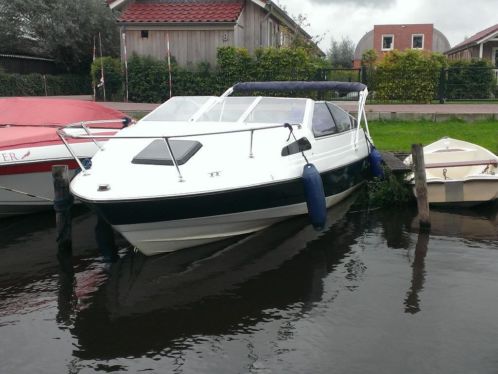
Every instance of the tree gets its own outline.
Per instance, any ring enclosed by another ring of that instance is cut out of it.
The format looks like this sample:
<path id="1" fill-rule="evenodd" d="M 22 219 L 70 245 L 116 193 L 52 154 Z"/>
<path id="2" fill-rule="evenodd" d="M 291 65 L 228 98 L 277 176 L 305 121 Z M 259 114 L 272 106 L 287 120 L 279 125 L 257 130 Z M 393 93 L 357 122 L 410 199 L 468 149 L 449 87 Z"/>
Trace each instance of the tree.
<path id="1" fill-rule="evenodd" d="M 54 58 L 59 65 L 72 72 L 89 72 L 94 39 L 101 32 L 104 55 L 116 56 L 119 51 L 119 35 L 112 12 L 103 0 L 81 0 L 77 1 L 57 0 L 0 0 L 0 52 L 9 53 L 17 53 Z"/>
<path id="2" fill-rule="evenodd" d="M 334 68 L 352 68 L 353 64 L 355 45 L 352 40 L 347 37 L 345 38 L 343 37 L 339 43 L 333 37 L 331 41 L 331 46 L 327 53 L 328 59 Z"/>
<path id="3" fill-rule="evenodd" d="M 371 70 L 374 66 L 376 62 L 378 57 L 377 53 L 375 49 L 367 49 L 362 55 L 361 62 L 362 66 L 364 66 Z"/>

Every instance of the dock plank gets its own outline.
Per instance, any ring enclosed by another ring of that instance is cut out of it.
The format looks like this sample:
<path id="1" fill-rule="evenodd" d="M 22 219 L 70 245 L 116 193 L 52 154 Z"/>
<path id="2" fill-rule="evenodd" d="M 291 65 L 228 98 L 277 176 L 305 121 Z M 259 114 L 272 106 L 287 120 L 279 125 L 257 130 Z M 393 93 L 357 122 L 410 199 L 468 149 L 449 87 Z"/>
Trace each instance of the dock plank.
<path id="1" fill-rule="evenodd" d="M 386 166 L 394 173 L 406 173 L 411 171 L 411 168 L 403 163 L 402 161 L 391 152 L 381 151 L 380 153 L 383 160 Z"/>

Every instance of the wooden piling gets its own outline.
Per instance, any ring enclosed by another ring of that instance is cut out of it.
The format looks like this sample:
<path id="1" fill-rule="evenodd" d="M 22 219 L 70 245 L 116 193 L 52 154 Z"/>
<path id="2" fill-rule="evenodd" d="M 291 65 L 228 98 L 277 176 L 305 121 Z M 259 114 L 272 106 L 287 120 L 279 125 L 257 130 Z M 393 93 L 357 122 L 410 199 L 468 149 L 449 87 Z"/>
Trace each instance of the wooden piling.
<path id="1" fill-rule="evenodd" d="M 412 144 L 412 158 L 414 166 L 415 187 L 417 199 L 417 203 L 419 219 L 419 224 L 421 229 L 425 229 L 429 228 L 431 224 L 430 222 L 429 205 L 428 200 L 427 185 L 425 169 L 425 163 L 422 144 Z"/>
<path id="2" fill-rule="evenodd" d="M 70 180 L 69 178 L 68 165 L 54 165 L 52 168 L 52 173 L 54 189 L 54 209 L 56 213 L 56 239 L 59 253 L 72 251 L 72 231 L 71 214 L 70 210 L 73 202 L 73 197 L 70 193 L 69 186 Z"/>

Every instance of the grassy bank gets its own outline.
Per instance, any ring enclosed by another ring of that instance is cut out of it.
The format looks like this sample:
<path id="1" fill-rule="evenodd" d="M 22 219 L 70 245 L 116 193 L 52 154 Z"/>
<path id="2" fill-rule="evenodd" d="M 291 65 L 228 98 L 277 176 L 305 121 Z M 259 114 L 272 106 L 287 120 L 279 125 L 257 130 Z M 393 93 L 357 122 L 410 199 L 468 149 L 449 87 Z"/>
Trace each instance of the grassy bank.
<path id="1" fill-rule="evenodd" d="M 381 150 L 385 150 L 401 152 L 410 152 L 412 143 L 419 143 L 426 145 L 439 139 L 445 136 L 467 141 L 483 146 L 498 155 L 498 121 L 484 121 L 474 122 L 452 121 L 438 123 L 426 121 L 409 122 L 389 121 L 372 121 L 369 124 L 371 134 L 377 148 Z"/>

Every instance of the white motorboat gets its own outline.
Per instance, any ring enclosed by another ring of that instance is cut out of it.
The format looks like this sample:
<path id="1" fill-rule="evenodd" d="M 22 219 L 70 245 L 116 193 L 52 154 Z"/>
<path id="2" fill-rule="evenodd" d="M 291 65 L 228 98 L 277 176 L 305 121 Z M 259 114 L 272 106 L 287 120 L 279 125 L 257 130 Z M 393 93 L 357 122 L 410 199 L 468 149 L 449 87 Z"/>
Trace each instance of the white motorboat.
<path id="1" fill-rule="evenodd" d="M 90 139 L 80 140 L 70 140 L 72 155 L 57 134 L 57 129 L 71 123 L 86 121 L 86 126 L 68 130 L 74 134 L 90 134 L 111 135 L 123 127 L 123 119 L 130 120 L 122 113 L 93 102 L 75 100 L 35 98 L 0 98 L 0 218 L 52 208 L 54 196 L 51 169 L 53 165 L 67 165 L 73 174 L 78 165 L 74 157 L 81 159 L 90 159 L 104 139 L 95 142 Z"/>
<path id="2" fill-rule="evenodd" d="M 487 149 L 472 143 L 447 137 L 439 140 L 423 148 L 427 182 L 428 202 L 434 204 L 444 204 L 473 205 L 498 199 L 498 157 Z M 409 166 L 412 162 L 412 157 L 408 156 L 404 162 Z M 414 178 L 412 173 L 407 178 L 414 185 Z M 415 186 L 412 190 L 416 193 Z"/>
<path id="3" fill-rule="evenodd" d="M 253 82 L 236 84 L 219 97 L 174 97 L 146 116 L 134 126 L 123 130 L 111 139 L 92 159 L 92 167 L 77 175 L 71 183 L 71 191 L 78 198 L 91 205 L 131 243 L 146 255 L 167 252 L 215 241 L 231 236 L 257 231 L 288 217 L 308 213 L 307 205 L 312 205 L 305 197 L 302 175 L 313 164 L 323 188 L 324 209 L 338 203 L 354 191 L 364 180 L 368 173 L 369 157 L 372 147 L 365 119 L 365 131 L 360 125 L 368 92 L 366 86 L 360 83 L 326 82 Z M 303 98 L 230 96 L 234 93 L 274 91 L 298 91 L 313 90 L 358 93 L 358 119 L 354 118 L 334 103 Z"/>

